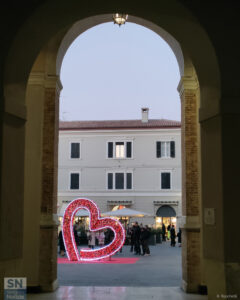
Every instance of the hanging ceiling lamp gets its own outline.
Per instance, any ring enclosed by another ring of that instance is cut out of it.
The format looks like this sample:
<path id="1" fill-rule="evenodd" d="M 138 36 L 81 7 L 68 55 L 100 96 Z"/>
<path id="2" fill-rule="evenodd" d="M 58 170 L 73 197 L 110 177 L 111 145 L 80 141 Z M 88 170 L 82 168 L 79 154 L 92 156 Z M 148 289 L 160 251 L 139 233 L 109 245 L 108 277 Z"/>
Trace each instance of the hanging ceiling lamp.
<path id="1" fill-rule="evenodd" d="M 126 14 L 115 13 L 117 14 L 113 14 L 113 18 L 114 24 L 116 24 L 120 26 L 124 24 L 125 24 L 126 21 L 128 17 L 128 15 Z"/>

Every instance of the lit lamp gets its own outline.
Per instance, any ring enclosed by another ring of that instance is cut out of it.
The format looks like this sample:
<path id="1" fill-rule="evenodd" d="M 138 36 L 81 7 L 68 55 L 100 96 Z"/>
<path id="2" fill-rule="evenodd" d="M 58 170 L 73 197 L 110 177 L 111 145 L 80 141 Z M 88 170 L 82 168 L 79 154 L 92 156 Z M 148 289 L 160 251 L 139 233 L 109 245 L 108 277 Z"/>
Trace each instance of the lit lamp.
<path id="1" fill-rule="evenodd" d="M 128 15 L 126 14 L 115 13 L 117 14 L 113 14 L 113 18 L 114 24 L 116 24 L 120 26 L 124 24 L 125 24 L 126 21 L 128 17 Z"/>

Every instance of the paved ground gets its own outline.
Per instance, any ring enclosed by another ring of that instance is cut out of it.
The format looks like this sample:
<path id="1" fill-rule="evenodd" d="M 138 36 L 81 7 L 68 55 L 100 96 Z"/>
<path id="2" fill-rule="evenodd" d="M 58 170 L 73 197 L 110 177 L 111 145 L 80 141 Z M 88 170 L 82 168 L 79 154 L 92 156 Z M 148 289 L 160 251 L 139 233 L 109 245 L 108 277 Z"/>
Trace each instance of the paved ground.
<path id="1" fill-rule="evenodd" d="M 146 257 L 140 256 L 140 259 L 134 264 L 58 264 L 58 278 L 60 286 L 107 286 L 109 287 L 114 286 L 135 287 L 139 286 L 144 287 L 166 287 L 181 286 L 181 247 L 170 247 L 169 241 L 155 246 L 150 246 L 151 256 Z M 135 257 L 135 255 L 130 252 L 130 246 L 124 246 L 123 253 L 116 256 L 121 257 Z"/>
<path id="2" fill-rule="evenodd" d="M 27 297 L 28 300 L 207 300 L 207 296 L 203 296 L 194 294 L 187 294 L 182 291 L 179 287 L 86 287 L 66 286 L 62 286 L 53 293 L 33 294 L 28 294 Z"/>

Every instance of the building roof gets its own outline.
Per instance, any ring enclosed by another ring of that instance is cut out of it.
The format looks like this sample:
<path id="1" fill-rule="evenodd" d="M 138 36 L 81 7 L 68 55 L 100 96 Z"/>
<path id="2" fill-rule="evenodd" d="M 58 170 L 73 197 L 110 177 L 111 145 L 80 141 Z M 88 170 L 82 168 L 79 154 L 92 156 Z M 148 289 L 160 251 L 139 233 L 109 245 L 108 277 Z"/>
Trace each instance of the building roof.
<path id="1" fill-rule="evenodd" d="M 60 131 L 75 130 L 97 130 L 130 129 L 148 129 L 175 128 L 181 128 L 181 123 L 182 122 L 178 121 L 163 119 L 149 119 L 148 122 L 144 123 L 140 120 L 115 120 L 93 121 L 60 121 L 59 125 L 59 129 Z"/>

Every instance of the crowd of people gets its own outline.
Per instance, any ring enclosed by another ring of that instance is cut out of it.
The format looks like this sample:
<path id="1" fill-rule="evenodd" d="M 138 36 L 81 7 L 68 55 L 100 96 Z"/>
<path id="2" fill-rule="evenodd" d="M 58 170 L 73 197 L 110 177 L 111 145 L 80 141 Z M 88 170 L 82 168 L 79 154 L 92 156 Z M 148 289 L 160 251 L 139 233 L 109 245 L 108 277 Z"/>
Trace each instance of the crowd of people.
<path id="1" fill-rule="evenodd" d="M 130 248 L 130 252 L 134 252 L 135 255 L 150 256 L 149 241 L 151 234 L 151 229 L 147 225 L 143 226 L 142 224 L 139 225 L 136 221 L 132 226 L 127 228 L 126 232 L 126 236 L 129 240 Z M 114 238 L 114 232 L 110 228 L 106 228 L 108 229 L 98 231 L 96 232 L 87 230 L 86 233 L 89 248 L 93 249 L 97 246 L 100 247 L 110 244 Z M 174 224 L 167 225 L 167 229 L 163 223 L 161 230 L 162 241 L 170 240 L 170 246 L 175 248 L 176 242 L 176 236 L 178 240 L 179 247 L 181 247 L 181 228 L 176 235 L 176 233 Z M 65 249 L 63 240 L 62 231 L 59 231 L 59 241 L 60 255 L 65 256 Z M 74 235 L 78 245 L 78 235 L 74 230 Z M 122 251 L 122 247 L 119 251 L 121 253 Z"/>
<path id="2" fill-rule="evenodd" d="M 102 230 L 96 232 L 88 230 L 86 230 L 87 241 L 88 245 L 89 248 L 94 249 L 96 246 L 101 247 L 105 245 L 108 245 L 114 238 L 114 233 L 109 227 L 108 229 Z M 58 236 L 59 242 L 59 252 L 61 256 L 64 256 L 65 254 L 65 247 L 63 239 L 63 234 L 61 229 Z M 77 245 L 79 245 L 79 237 L 75 229 L 75 227 L 73 227 L 74 234 L 75 240 Z M 122 252 L 122 249 L 120 249 L 120 252 Z"/>
<path id="3" fill-rule="evenodd" d="M 139 226 L 138 222 L 135 222 L 133 226 L 129 228 L 128 229 L 127 234 L 130 238 L 130 244 L 131 246 L 130 251 L 135 253 L 137 255 L 142 255 L 149 256 L 150 254 L 149 243 L 149 239 L 151 234 L 150 229 L 147 225 L 143 226 Z"/>
<path id="4" fill-rule="evenodd" d="M 94 249 L 96 245 L 97 246 L 102 247 L 102 246 L 107 245 L 114 239 L 114 233 L 110 228 L 106 228 L 108 229 L 98 231 L 96 232 L 87 230 L 87 233 L 88 247 Z"/>
<path id="5" fill-rule="evenodd" d="M 163 223 L 162 227 L 162 231 L 161 229 L 162 235 L 162 240 L 164 241 L 169 240 L 171 241 L 170 246 L 174 247 L 176 244 L 176 237 L 178 238 L 178 242 L 180 248 L 181 246 L 181 231 L 180 227 L 179 230 L 177 234 L 176 233 L 175 226 L 173 224 L 169 224 L 167 227 L 167 231 L 165 226 Z"/>

